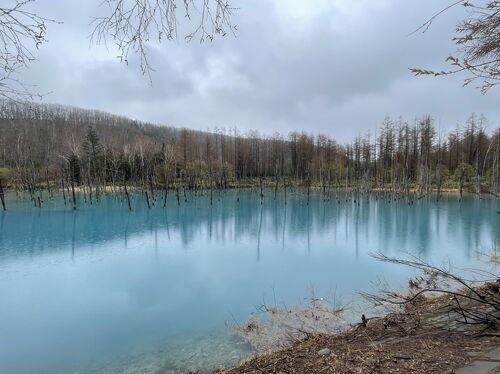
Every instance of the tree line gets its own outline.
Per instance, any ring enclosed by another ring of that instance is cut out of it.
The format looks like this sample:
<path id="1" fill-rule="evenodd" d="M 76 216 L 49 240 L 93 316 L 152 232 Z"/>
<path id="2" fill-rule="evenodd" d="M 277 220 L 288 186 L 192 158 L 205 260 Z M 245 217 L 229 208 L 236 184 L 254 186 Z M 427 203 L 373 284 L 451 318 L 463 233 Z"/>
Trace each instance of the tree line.
<path id="1" fill-rule="evenodd" d="M 251 186 L 260 188 L 262 201 L 264 188 L 272 186 L 274 190 L 298 187 L 319 188 L 325 196 L 338 196 L 338 191 L 346 189 L 357 194 L 378 190 L 402 196 L 413 194 L 419 199 L 436 191 L 438 197 L 447 187 L 473 191 L 477 194 L 488 193 L 498 196 L 500 183 L 500 128 L 489 129 L 485 116 L 471 115 L 463 125 L 447 133 L 438 130 L 429 115 L 410 122 L 403 119 L 386 118 L 373 135 L 369 133 L 356 137 L 351 143 L 341 144 L 328 135 L 314 135 L 303 132 L 292 132 L 287 135 L 276 133 L 270 136 L 260 134 L 256 131 L 241 133 L 236 129 L 216 129 L 212 131 L 198 131 L 150 124 L 102 112 L 57 105 L 5 101 L 0 104 L 0 196 L 5 187 L 19 191 L 27 191 L 40 206 L 40 191 L 45 189 L 51 197 L 55 191 L 62 191 L 76 206 L 75 191 L 83 190 L 86 200 L 92 201 L 109 189 L 122 191 L 129 197 L 129 189 L 145 191 L 148 205 L 157 202 L 159 191 L 163 191 L 165 204 L 168 191 L 173 189 L 178 196 L 190 190 L 195 191 Z"/>

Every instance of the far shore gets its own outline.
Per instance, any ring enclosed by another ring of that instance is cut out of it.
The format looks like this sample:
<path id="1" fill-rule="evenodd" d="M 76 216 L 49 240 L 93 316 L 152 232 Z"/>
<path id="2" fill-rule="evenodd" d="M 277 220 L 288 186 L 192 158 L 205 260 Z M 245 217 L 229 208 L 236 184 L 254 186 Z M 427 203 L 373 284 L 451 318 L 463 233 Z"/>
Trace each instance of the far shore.
<path id="1" fill-rule="evenodd" d="M 203 192 L 231 190 L 253 190 L 261 188 L 258 184 L 248 183 L 239 184 L 230 184 L 223 188 L 210 188 L 205 186 L 201 186 L 196 188 L 187 188 L 182 184 L 169 186 L 168 191 L 175 191 L 178 186 L 179 191 L 194 192 Z M 362 195 L 372 193 L 388 193 L 396 195 L 406 195 L 406 191 L 390 188 L 376 187 L 366 190 L 362 190 L 352 186 L 345 188 L 345 186 L 338 189 L 332 186 L 326 189 L 326 193 L 333 197 L 338 193 L 356 193 Z M 100 187 L 92 186 L 92 191 L 119 192 L 124 190 L 124 184 L 108 184 Z M 309 189 L 316 192 L 324 192 L 322 185 L 311 185 L 310 187 L 302 185 L 287 185 L 286 190 L 295 190 L 306 191 Z M 430 189 L 429 194 L 446 193 L 460 193 L 459 187 L 442 187 L 440 192 L 436 186 Z M 150 191 L 150 186 L 141 186 L 127 185 L 127 189 L 132 192 L 141 191 Z M 28 192 L 26 189 L 19 188 L 14 185 L 4 186 L 4 192 Z M 272 191 L 273 193 L 276 188 L 273 183 L 268 183 L 263 185 L 263 191 Z M 84 192 L 89 191 L 89 186 L 79 185 L 74 187 L 75 192 Z M 463 194 L 477 194 L 471 186 L 463 190 Z M 153 191 L 158 192 L 166 191 L 164 186 L 154 186 Z M 499 196 L 483 188 L 480 195 L 488 195 Z M 419 193 L 419 189 L 415 187 L 410 187 L 409 194 L 415 194 Z M 57 191 L 62 193 L 63 188 L 51 186 L 51 191 Z M 45 184 L 38 188 L 45 192 L 49 192 Z M 70 186 L 65 186 L 64 191 L 70 193 L 72 189 Z M 281 184 L 276 191 L 283 192 L 284 188 Z M 428 195 L 425 192 L 422 196 Z"/>

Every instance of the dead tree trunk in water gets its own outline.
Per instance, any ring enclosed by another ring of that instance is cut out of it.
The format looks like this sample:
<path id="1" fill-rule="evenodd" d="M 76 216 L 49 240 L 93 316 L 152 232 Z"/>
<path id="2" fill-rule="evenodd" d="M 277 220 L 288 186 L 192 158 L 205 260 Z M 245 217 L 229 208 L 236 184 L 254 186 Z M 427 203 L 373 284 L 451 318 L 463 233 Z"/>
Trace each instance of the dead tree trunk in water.
<path id="1" fill-rule="evenodd" d="M 168 180 L 165 181 L 164 197 L 163 208 L 165 208 L 167 204 L 168 192 Z"/>
<path id="2" fill-rule="evenodd" d="M 309 205 L 310 201 L 310 185 L 311 185 L 310 181 L 309 181 L 307 189 L 307 205 Z"/>
<path id="3" fill-rule="evenodd" d="M 284 176 L 283 177 L 284 194 L 284 202 L 286 206 L 287 204 L 287 197 L 286 180 Z"/>
<path id="4" fill-rule="evenodd" d="M 459 179 L 459 193 L 460 197 L 459 198 L 459 202 L 463 201 L 462 200 L 463 193 L 464 177 L 462 174 Z"/>
<path id="5" fill-rule="evenodd" d="M 77 209 L 76 198 L 75 191 L 74 178 L 74 174 L 72 171 L 71 176 L 71 186 L 72 194 L 73 206 L 73 210 L 75 210 Z"/>
<path id="6" fill-rule="evenodd" d="M 326 201 L 326 175 L 322 172 L 321 171 L 322 176 L 319 178 L 321 178 L 322 186 L 323 201 Z"/>
<path id="7" fill-rule="evenodd" d="M 276 174 L 276 181 L 274 193 L 274 200 L 276 200 L 278 188 L 278 177 Z"/>
<path id="8" fill-rule="evenodd" d="M 480 176 L 479 163 L 479 151 L 477 151 L 475 163 L 475 190 L 476 196 L 480 198 L 481 194 Z"/>
<path id="9" fill-rule="evenodd" d="M 4 197 L 4 191 L 3 187 L 2 178 L 0 178 L 0 198 L 2 205 L 3 210 L 6 211 L 6 207 Z"/>
<path id="10" fill-rule="evenodd" d="M 149 185 L 151 193 L 151 197 L 153 205 L 154 207 L 155 203 L 155 197 L 153 180 L 153 176 L 151 171 L 148 171 L 148 177 Z M 149 200 L 149 196 L 148 199 L 148 206 L 150 205 Z"/>
<path id="11" fill-rule="evenodd" d="M 49 170 L 48 161 L 46 164 L 46 181 L 48 193 L 49 198 L 51 198 L 53 197 L 51 188 L 50 184 L 49 175 Z"/>
<path id="12" fill-rule="evenodd" d="M 213 203 L 213 183 L 210 179 L 210 204 L 212 207 Z"/>
<path id="13" fill-rule="evenodd" d="M 262 206 L 263 202 L 264 195 L 263 192 L 263 186 L 262 175 L 259 180 L 260 180 L 260 203 Z"/>
<path id="14" fill-rule="evenodd" d="M 61 182 L 61 187 L 63 195 L 64 205 L 68 204 L 67 203 L 65 188 L 64 179 L 64 172 L 61 170 L 60 178 Z"/>
<path id="15" fill-rule="evenodd" d="M 132 211 L 132 209 L 130 200 L 130 196 L 127 188 L 126 182 L 124 179 L 124 189 L 128 204 L 129 210 L 130 211 Z"/>
<path id="16" fill-rule="evenodd" d="M 439 201 L 441 197 L 442 191 L 442 179 L 441 172 L 438 165 L 437 174 L 437 178 L 436 176 L 437 182 L 437 195 L 436 200 Z"/>

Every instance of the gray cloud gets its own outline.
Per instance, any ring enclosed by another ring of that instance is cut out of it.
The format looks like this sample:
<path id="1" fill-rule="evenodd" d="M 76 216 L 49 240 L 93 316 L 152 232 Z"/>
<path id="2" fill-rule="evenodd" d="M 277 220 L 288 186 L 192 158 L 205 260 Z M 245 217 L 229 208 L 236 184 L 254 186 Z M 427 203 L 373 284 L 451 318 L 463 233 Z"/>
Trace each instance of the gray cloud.
<path id="1" fill-rule="evenodd" d="M 121 65 L 116 58 L 116 51 L 102 47 L 89 47 L 89 17 L 100 12 L 97 1 L 83 2 L 68 0 L 60 4 L 37 4 L 45 15 L 66 21 L 63 25 L 53 25 L 49 31 L 50 42 L 39 52 L 39 59 L 22 78 L 38 84 L 41 91 L 53 91 L 46 101 L 99 109 L 159 123 L 202 129 L 217 127 L 237 127 L 241 130 L 255 129 L 268 134 L 298 130 L 327 133 L 345 142 L 361 132 L 373 131 L 386 115 L 403 116 L 410 120 L 424 114 L 432 114 L 444 129 L 465 121 L 471 112 L 484 113 L 493 125 L 497 125 L 500 112 L 498 88 L 484 97 L 476 88 L 461 88 L 463 76 L 438 79 L 412 77 L 407 68 L 414 66 L 440 68 L 445 66 L 443 61 L 455 48 L 451 41 L 455 25 L 463 14 L 461 9 L 453 10 L 438 19 L 426 34 L 407 35 L 440 8 L 431 0 L 383 0 L 375 2 L 364 0 L 339 0 L 311 2 L 274 0 L 234 1 L 239 9 L 234 19 L 239 28 L 236 38 L 230 36 L 201 45 L 195 42 L 186 44 L 181 40 L 152 46 L 149 57 L 155 69 L 152 86 L 140 73 L 136 59 L 132 58 L 129 66 Z"/>

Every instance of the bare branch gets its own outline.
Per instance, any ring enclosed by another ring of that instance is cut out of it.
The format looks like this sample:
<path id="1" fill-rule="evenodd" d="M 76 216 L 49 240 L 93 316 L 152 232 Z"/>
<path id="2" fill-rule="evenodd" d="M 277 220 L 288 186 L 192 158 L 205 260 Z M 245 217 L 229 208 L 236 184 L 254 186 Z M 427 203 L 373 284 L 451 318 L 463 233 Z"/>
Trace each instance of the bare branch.
<path id="1" fill-rule="evenodd" d="M 6 99 L 22 100 L 27 99 L 31 99 L 42 96 L 33 92 L 34 85 L 25 84 L 15 77 L 20 68 L 26 68 L 30 62 L 34 61 L 33 47 L 39 49 L 42 44 L 46 42 L 47 23 L 60 23 L 56 21 L 39 15 L 29 10 L 29 6 L 36 0 L 12 0 L 3 3 L 0 9 L 0 68 L 3 72 L 0 76 L 0 97 Z"/>
<path id="2" fill-rule="evenodd" d="M 410 71 L 416 76 L 424 75 L 441 76 L 446 76 L 466 71 L 471 75 L 465 79 L 463 85 L 466 86 L 477 81 L 481 81 L 478 87 L 483 93 L 500 83 L 500 0 L 481 1 L 483 5 L 462 0 L 453 3 L 436 14 L 411 34 L 417 31 L 426 32 L 436 18 L 451 8 L 460 5 L 469 8 L 468 16 L 460 22 L 456 30 L 456 36 L 452 39 L 459 48 L 460 57 L 450 56 L 445 60 L 455 68 L 445 71 L 438 71 L 416 68 L 411 68 Z"/>
<path id="3" fill-rule="evenodd" d="M 427 275 L 410 281 L 409 291 L 405 293 L 389 290 L 383 290 L 378 294 L 360 293 L 365 299 L 377 306 L 389 305 L 400 306 L 408 306 L 420 300 L 427 295 L 444 295 L 450 297 L 442 300 L 450 300 L 442 307 L 451 318 L 444 321 L 448 323 L 452 321 L 469 325 L 496 326 L 500 321 L 500 305 L 499 282 L 498 277 L 494 274 L 482 271 L 469 271 L 472 275 L 481 277 L 477 279 L 467 279 L 465 275 L 460 276 L 447 269 L 431 265 L 414 257 L 407 259 L 392 258 L 378 253 L 374 258 L 386 262 L 410 267 L 418 270 Z"/>
<path id="4" fill-rule="evenodd" d="M 178 21 L 179 11 L 196 27 L 184 37 L 188 42 L 198 37 L 201 44 L 206 40 L 212 41 L 216 35 L 224 36 L 229 32 L 234 33 L 237 27 L 232 24 L 231 17 L 234 10 L 228 0 L 104 0 L 101 5 L 108 8 L 110 13 L 106 16 L 94 18 L 91 24 L 93 28 L 90 37 L 92 44 L 106 44 L 110 38 L 119 50 L 119 60 L 127 65 L 130 53 L 139 55 L 141 72 L 151 80 L 151 73 L 153 69 L 148 59 L 148 44 L 154 41 L 161 42 L 165 39 L 172 40 L 177 38 L 179 22 Z M 179 2 L 183 3 L 180 11 Z"/>

